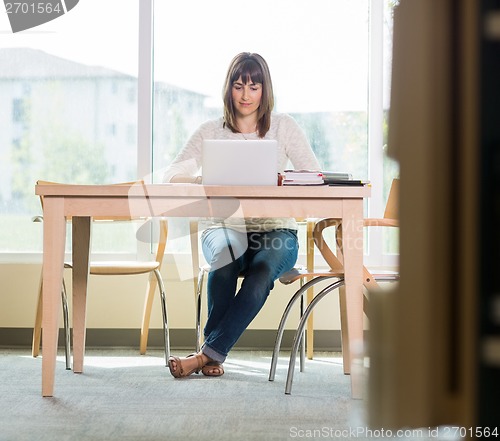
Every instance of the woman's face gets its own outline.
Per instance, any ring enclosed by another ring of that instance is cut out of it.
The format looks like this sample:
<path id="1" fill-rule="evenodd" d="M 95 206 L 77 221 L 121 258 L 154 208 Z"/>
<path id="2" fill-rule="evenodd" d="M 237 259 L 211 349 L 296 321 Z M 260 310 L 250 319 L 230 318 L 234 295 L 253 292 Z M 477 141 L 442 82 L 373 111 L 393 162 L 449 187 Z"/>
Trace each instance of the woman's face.
<path id="1" fill-rule="evenodd" d="M 246 117 L 256 113 L 261 103 L 262 91 L 262 83 L 254 83 L 250 81 L 246 84 L 243 82 L 241 77 L 232 84 L 232 98 L 237 117 Z"/>

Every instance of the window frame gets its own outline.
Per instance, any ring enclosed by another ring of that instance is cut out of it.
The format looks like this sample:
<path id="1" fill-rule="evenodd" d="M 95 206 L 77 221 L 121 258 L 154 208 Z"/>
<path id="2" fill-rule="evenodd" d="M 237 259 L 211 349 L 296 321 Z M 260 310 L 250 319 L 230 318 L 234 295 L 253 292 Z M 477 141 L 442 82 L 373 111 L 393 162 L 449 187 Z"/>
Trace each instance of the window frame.
<path id="1" fill-rule="evenodd" d="M 372 194 L 367 203 L 367 216 L 372 217 L 382 216 L 384 208 L 383 185 L 383 163 L 384 159 L 383 150 L 383 55 L 384 0 L 369 0 L 369 50 L 368 107 L 368 172 L 372 187 Z M 137 176 L 146 180 L 153 175 L 153 120 L 154 98 L 154 0 L 140 0 L 139 5 L 139 34 L 137 98 Z M 375 263 L 387 266 L 393 266 L 397 264 L 397 255 L 384 255 L 383 250 L 382 235 L 381 231 L 372 231 L 365 237 L 369 238 L 365 247 L 365 260 L 368 265 Z M 41 253 L 9 253 L 0 253 L 0 262 L 16 262 L 23 263 L 40 261 Z M 139 241 L 137 252 L 140 258 L 151 254 L 151 247 Z"/>

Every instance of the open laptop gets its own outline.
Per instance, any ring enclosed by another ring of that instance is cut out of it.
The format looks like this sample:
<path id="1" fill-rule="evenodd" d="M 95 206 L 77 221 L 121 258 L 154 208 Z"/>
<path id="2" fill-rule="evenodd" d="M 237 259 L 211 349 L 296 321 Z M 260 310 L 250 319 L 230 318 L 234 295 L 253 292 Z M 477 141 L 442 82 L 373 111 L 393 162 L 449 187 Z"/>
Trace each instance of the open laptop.
<path id="1" fill-rule="evenodd" d="M 234 185 L 277 186 L 278 157 L 277 153 L 278 145 L 276 140 L 204 140 L 202 146 L 202 182 L 206 185 Z"/>

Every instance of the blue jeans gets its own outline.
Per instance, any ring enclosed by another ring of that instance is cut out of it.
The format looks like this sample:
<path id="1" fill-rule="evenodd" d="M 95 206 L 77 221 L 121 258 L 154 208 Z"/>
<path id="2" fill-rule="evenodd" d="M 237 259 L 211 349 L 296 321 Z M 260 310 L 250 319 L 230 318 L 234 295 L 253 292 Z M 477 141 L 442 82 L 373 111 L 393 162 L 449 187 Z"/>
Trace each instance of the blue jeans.
<path id="1" fill-rule="evenodd" d="M 202 350 L 205 355 L 219 362 L 223 362 L 230 350 L 263 306 L 277 278 L 294 267 L 297 259 L 298 249 L 297 231 L 284 229 L 255 233 L 244 233 L 223 227 L 206 230 L 202 236 L 202 247 L 205 258 L 211 266 L 207 281 L 208 301 L 208 319 L 204 329 L 205 341 Z M 244 276 L 240 289 L 236 293 L 238 276 Z"/>

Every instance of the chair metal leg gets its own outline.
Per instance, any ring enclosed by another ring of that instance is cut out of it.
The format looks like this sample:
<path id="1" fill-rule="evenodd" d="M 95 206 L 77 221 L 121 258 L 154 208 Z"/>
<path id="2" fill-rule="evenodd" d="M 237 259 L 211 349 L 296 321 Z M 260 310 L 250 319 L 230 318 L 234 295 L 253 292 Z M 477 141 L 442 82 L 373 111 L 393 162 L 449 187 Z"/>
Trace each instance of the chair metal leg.
<path id="1" fill-rule="evenodd" d="M 344 284 L 344 280 L 341 279 L 331 284 L 326 287 L 316 295 L 308 306 L 301 319 L 299 325 L 295 334 L 291 353 L 290 357 L 285 390 L 285 394 L 291 394 L 292 383 L 298 348 L 300 344 L 301 336 L 307 323 L 307 319 L 318 302 L 330 292 L 336 289 Z"/>
<path id="2" fill-rule="evenodd" d="M 300 372 L 304 372 L 305 367 L 306 345 L 306 335 L 305 330 L 304 330 L 301 335 L 300 344 Z M 300 298 L 300 319 L 302 318 L 304 311 L 304 294 L 302 294 Z M 301 287 L 303 284 L 302 279 L 301 281 Z"/>
<path id="3" fill-rule="evenodd" d="M 63 314 L 64 331 L 65 339 L 65 355 L 66 369 L 71 371 L 71 356 L 70 352 L 71 348 L 70 332 L 69 321 L 69 314 L 66 288 L 64 280 L 63 280 L 61 293 Z"/>
<path id="4" fill-rule="evenodd" d="M 164 340 L 165 364 L 168 367 L 168 360 L 170 356 L 170 345 L 169 332 L 168 321 L 167 306 L 165 289 L 163 281 L 159 270 L 155 269 L 154 271 L 158 284 L 160 295 L 162 308 L 162 312 Z"/>
<path id="5" fill-rule="evenodd" d="M 301 287 L 295 293 L 290 299 L 285 309 L 280 321 L 277 332 L 272 358 L 270 372 L 269 377 L 269 381 L 274 381 L 279 353 L 282 339 L 286 322 L 291 311 L 292 307 L 295 303 L 302 295 L 308 289 L 314 285 L 324 280 L 332 278 L 334 276 L 319 276 L 306 283 Z"/>
<path id="6" fill-rule="evenodd" d="M 285 394 L 291 394 L 294 370 L 295 367 L 297 354 L 300 343 L 302 333 L 307 323 L 307 320 L 312 311 L 319 301 L 332 291 L 343 286 L 345 282 L 344 279 L 340 279 L 324 288 L 324 289 L 317 294 L 308 306 L 301 319 L 295 334 L 291 354 L 290 353 L 289 365 L 286 382 L 285 390 Z M 399 275 L 383 275 L 376 278 L 377 281 L 393 282 L 399 280 Z"/>
<path id="7" fill-rule="evenodd" d="M 157 282 L 157 278 L 150 274 L 147 288 L 143 311 L 141 328 L 140 343 L 140 354 L 145 355 L 147 351 L 147 346 L 149 333 L 150 321 L 153 303 L 156 290 L 158 284 Z"/>
<path id="8" fill-rule="evenodd" d="M 196 352 L 199 352 L 201 348 L 201 324 L 202 302 L 202 293 L 205 271 L 202 267 L 199 272 L 198 276 L 198 280 L 196 296 L 196 321 L 195 325 L 196 331 Z"/>

